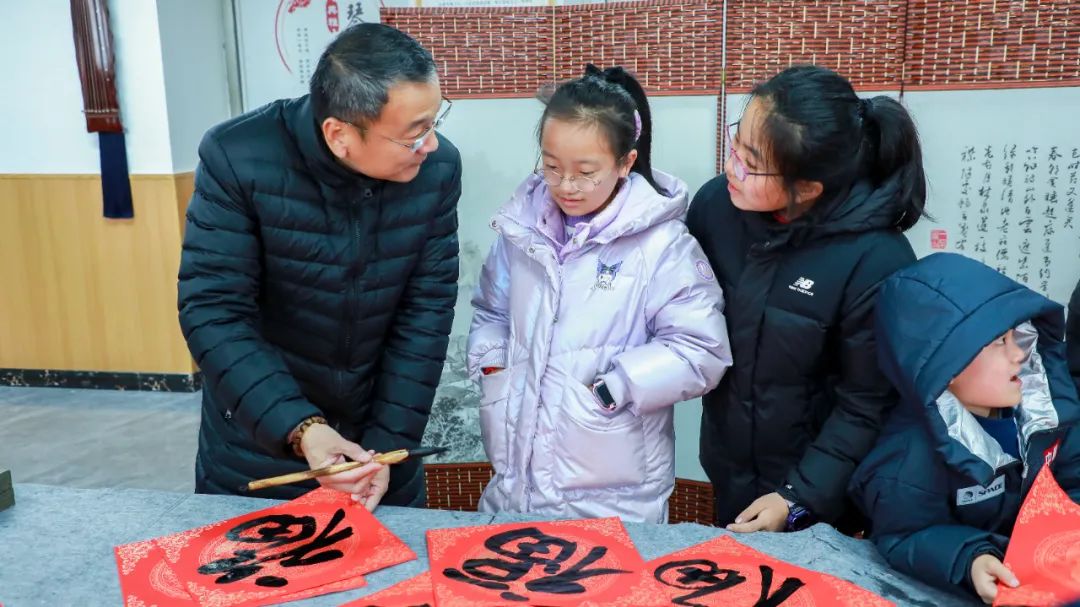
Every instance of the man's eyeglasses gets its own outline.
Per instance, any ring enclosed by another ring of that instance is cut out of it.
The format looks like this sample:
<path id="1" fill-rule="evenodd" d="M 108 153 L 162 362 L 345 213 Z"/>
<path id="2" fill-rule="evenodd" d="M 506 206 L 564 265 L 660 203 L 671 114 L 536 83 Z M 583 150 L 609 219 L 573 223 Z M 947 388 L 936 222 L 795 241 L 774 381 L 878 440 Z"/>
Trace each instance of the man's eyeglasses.
<path id="1" fill-rule="evenodd" d="M 443 102 L 435 119 L 430 126 L 423 131 L 416 139 L 410 142 L 404 142 L 381 134 L 376 132 L 375 134 L 385 139 L 408 149 L 414 153 L 418 152 L 423 146 L 425 142 L 432 132 L 440 128 L 442 124 L 445 120 L 452 106 L 452 102 L 443 96 Z M 365 129 L 353 123 L 348 122 L 363 132 Z"/>
<path id="2" fill-rule="evenodd" d="M 738 131 L 739 122 L 735 122 L 728 125 L 726 129 L 726 137 L 727 149 L 732 158 L 732 162 L 735 175 L 740 182 L 745 182 L 749 176 L 781 176 L 781 173 L 769 172 L 754 172 L 750 171 L 736 151 L 733 143 Z"/>

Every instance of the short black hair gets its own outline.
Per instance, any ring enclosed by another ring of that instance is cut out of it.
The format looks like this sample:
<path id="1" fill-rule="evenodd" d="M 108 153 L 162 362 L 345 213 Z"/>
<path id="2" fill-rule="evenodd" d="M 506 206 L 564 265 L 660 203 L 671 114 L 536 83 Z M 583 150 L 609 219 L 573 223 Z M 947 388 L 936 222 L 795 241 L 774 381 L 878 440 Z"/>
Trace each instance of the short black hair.
<path id="1" fill-rule="evenodd" d="M 310 94 L 316 121 L 320 124 L 329 116 L 356 123 L 362 126 L 378 118 L 388 98 L 388 89 L 400 82 L 429 82 L 436 76 L 436 68 L 432 55 L 414 39 L 405 33 L 390 26 L 374 23 L 359 23 L 345 29 L 332 41 L 321 55 L 310 82 Z"/>

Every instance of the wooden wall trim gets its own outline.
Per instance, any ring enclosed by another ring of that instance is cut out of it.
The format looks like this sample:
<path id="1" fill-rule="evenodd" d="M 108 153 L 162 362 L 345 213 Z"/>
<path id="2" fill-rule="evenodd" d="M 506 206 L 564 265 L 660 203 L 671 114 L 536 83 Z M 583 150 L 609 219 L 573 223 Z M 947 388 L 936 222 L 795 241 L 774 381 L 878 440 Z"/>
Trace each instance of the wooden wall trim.
<path id="1" fill-rule="evenodd" d="M 63 180 L 89 180 L 100 181 L 102 175 L 95 173 L 73 173 L 69 174 L 61 173 L 0 173 L 0 180 L 29 180 L 40 181 Z M 186 172 L 173 174 L 130 174 L 131 181 L 174 181 L 178 179 L 188 177 L 193 178 L 194 172 Z"/>
<path id="2" fill-rule="evenodd" d="M 0 174 L 0 368 L 190 374 L 195 370 L 177 322 L 176 284 L 181 242 L 181 212 L 186 206 L 193 175 L 186 173 L 175 175 L 132 175 L 133 201 L 137 212 L 133 219 L 113 220 L 102 217 L 100 175 L 24 175 Z"/>

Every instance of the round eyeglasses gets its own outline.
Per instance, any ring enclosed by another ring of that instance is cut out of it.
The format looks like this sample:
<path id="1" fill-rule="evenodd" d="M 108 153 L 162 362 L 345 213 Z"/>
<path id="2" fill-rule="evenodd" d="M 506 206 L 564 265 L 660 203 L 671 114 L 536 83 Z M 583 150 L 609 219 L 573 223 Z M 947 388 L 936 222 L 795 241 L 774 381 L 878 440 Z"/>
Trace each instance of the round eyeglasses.
<path id="1" fill-rule="evenodd" d="M 752 172 L 745 164 L 735 149 L 734 142 L 738 132 L 739 122 L 735 122 L 728 125 L 725 130 L 727 150 L 732 159 L 732 164 L 736 178 L 741 182 L 745 182 L 748 177 L 753 176 L 781 176 L 781 173 L 771 172 Z"/>
<path id="2" fill-rule="evenodd" d="M 566 180 L 576 192 L 587 193 L 594 191 L 601 183 L 603 179 L 595 179 L 581 175 L 571 176 L 567 177 L 553 169 L 536 168 L 534 172 L 541 177 L 546 184 L 551 188 L 557 188 Z"/>
<path id="3" fill-rule="evenodd" d="M 443 103 L 435 119 L 415 140 L 404 142 L 376 132 L 375 134 L 389 141 L 406 148 L 415 153 L 419 151 L 424 145 L 431 133 L 439 129 L 446 118 L 452 106 L 452 102 L 444 97 L 442 99 Z M 366 130 L 364 127 L 348 121 L 344 121 L 353 126 L 362 132 Z"/>

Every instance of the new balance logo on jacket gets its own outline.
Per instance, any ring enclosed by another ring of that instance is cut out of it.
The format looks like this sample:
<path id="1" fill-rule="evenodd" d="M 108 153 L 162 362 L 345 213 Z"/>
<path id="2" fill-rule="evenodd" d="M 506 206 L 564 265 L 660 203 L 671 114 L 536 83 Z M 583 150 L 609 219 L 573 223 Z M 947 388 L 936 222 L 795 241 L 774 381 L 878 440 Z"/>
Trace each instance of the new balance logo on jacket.
<path id="1" fill-rule="evenodd" d="M 811 297 L 814 296 L 812 289 L 814 281 L 804 277 L 801 277 L 792 283 L 794 284 L 788 286 L 789 289 Z"/>

